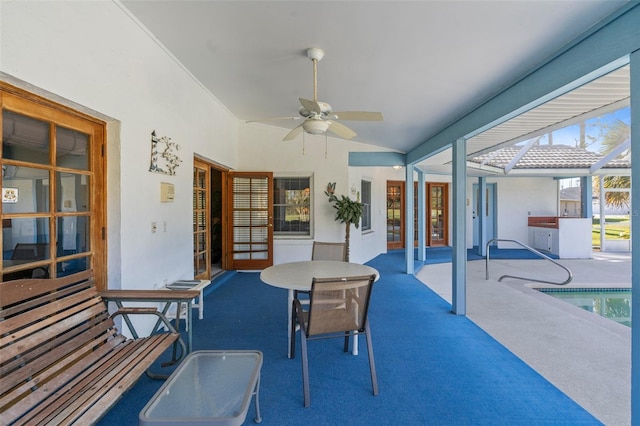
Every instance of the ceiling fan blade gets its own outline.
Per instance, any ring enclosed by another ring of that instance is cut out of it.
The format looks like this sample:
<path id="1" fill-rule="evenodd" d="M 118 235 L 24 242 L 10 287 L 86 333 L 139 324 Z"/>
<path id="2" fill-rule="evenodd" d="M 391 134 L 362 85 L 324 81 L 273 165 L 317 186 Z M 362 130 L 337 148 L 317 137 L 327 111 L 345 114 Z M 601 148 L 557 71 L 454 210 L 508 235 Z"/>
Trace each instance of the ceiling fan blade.
<path id="1" fill-rule="evenodd" d="M 343 111 L 341 112 L 332 112 L 330 116 L 334 118 L 339 120 L 364 121 L 383 121 L 383 117 L 382 113 L 378 112 L 356 111 Z"/>
<path id="2" fill-rule="evenodd" d="M 290 131 L 283 139 L 283 141 L 288 141 L 293 139 L 299 134 L 303 131 L 303 129 L 302 124 L 301 124 Z"/>
<path id="3" fill-rule="evenodd" d="M 346 126 L 338 122 L 330 121 L 329 124 L 328 130 L 334 133 L 342 138 L 347 140 L 351 139 L 356 136 L 355 132 Z"/>
<path id="4" fill-rule="evenodd" d="M 297 120 L 302 118 L 304 117 L 298 116 L 285 116 L 281 117 L 275 117 L 253 120 L 246 121 L 245 123 L 262 122 L 274 121 L 281 120 Z"/>
<path id="5" fill-rule="evenodd" d="M 308 111 L 316 112 L 317 114 L 321 114 L 322 111 L 320 106 L 318 102 L 302 98 L 298 98 L 302 106 Z"/>

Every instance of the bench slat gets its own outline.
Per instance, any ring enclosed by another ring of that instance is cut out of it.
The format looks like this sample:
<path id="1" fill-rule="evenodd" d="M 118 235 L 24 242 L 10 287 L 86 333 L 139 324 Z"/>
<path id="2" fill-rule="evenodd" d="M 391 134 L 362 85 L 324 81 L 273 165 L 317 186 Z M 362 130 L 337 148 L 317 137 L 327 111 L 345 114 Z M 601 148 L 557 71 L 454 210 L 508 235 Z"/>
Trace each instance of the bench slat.
<path id="1" fill-rule="evenodd" d="M 69 381 L 69 378 L 79 374 L 88 367 L 80 362 L 70 366 L 66 360 L 61 360 L 52 373 L 57 373 L 52 378 L 47 375 L 48 381 L 39 381 L 40 386 L 26 395 L 24 398 L 2 413 L 3 422 L 6 417 L 12 421 L 22 416 L 29 411 L 31 407 L 36 406 L 48 398 L 57 389 L 63 386 Z M 116 347 L 122 344 L 114 339 L 94 351 L 84 353 L 80 352 L 70 361 L 75 361 L 80 357 L 87 355 L 85 360 L 94 362 L 99 359 L 106 356 Z M 12 392 L 13 397 L 20 396 L 32 388 L 32 382 L 28 382 Z M 65 371 L 64 367 L 68 367 Z"/>
<path id="2" fill-rule="evenodd" d="M 29 353 L 25 353 L 8 363 L 0 369 L 0 374 L 3 378 L 0 384 L 0 395 L 17 385 L 25 381 L 50 365 L 51 363 L 50 359 L 63 359 L 68 357 L 70 353 L 77 350 L 87 342 L 94 341 L 99 335 L 104 335 L 103 339 L 109 335 L 116 336 L 115 330 L 111 328 L 110 324 L 104 320 L 107 316 L 101 316 L 76 328 L 58 336 L 45 344 L 40 346 Z"/>
<path id="3" fill-rule="evenodd" d="M 120 395 L 134 384 L 142 373 L 151 365 L 153 361 L 172 345 L 175 338 L 171 338 L 169 334 L 152 336 L 152 338 L 140 339 L 130 344 L 125 348 L 119 348 L 118 358 L 111 362 L 103 364 L 86 377 L 80 384 L 68 385 L 66 389 L 55 393 L 65 395 L 65 399 L 73 402 L 65 406 L 65 410 L 59 410 L 55 417 L 42 417 L 47 423 L 52 422 L 72 423 L 81 419 L 83 423 L 95 421 L 118 400 Z M 79 392 L 74 392 L 80 386 L 89 391 Z M 104 402 L 98 407 L 92 408 L 99 401 Z M 110 397 L 106 397 L 110 392 L 114 394 Z M 98 416 L 91 420 L 89 416 Z M 87 414 L 92 409 L 93 414 Z M 72 392 L 75 395 L 66 395 Z M 42 420 L 37 417 L 38 423 Z M 114 368 L 115 364 L 120 368 Z"/>
<path id="4" fill-rule="evenodd" d="M 87 302 L 85 310 L 74 314 L 66 318 L 67 313 L 58 314 L 24 329 L 0 339 L 1 344 L 0 347 L 3 353 L 3 358 L 8 359 L 18 355 L 23 351 L 25 346 L 33 348 L 60 334 L 81 324 L 86 321 L 88 321 L 105 311 L 99 299 L 91 303 Z M 60 322 L 53 322 L 56 318 Z M 43 325 L 49 325 L 45 329 Z M 11 341 L 12 345 L 6 345 Z M 70 311 L 76 311 L 75 308 Z"/>
<path id="5" fill-rule="evenodd" d="M 88 419 L 82 416 L 85 410 L 98 401 L 102 401 L 107 391 L 117 385 L 117 394 L 122 394 L 134 384 L 155 359 L 148 356 L 159 350 L 158 356 L 172 345 L 177 335 L 164 334 L 136 340 L 130 340 L 124 345 L 117 347 L 110 356 L 95 359 L 93 365 L 71 380 L 62 388 L 52 393 L 45 403 L 38 407 L 41 411 L 34 416 L 32 412 L 24 421 L 30 423 L 69 424 L 81 418 L 83 423 L 89 423 Z M 110 408 L 120 398 L 108 398 L 104 400 Z M 132 374 L 132 370 L 138 369 L 136 364 L 142 364 L 142 368 L 136 375 Z M 21 424 L 23 419 L 16 423 Z"/>
<path id="6" fill-rule="evenodd" d="M 4 346 L 12 342 L 10 337 L 15 335 L 12 339 L 16 339 L 37 329 L 46 327 L 50 324 L 59 322 L 61 318 L 68 316 L 72 313 L 81 311 L 88 306 L 103 302 L 95 291 L 88 290 L 57 300 L 52 300 L 42 306 L 19 313 L 12 317 L 0 322 L 0 335 L 4 336 L 0 342 L 0 347 Z M 12 336 L 5 336 L 6 334 L 10 334 Z"/>
<path id="7" fill-rule="evenodd" d="M 25 279 L 9 281 L 0 283 L 0 292 L 3 296 L 0 300 L 0 308 L 4 309 L 7 307 L 16 303 L 24 303 L 26 300 L 46 294 L 72 284 L 83 282 L 87 285 L 92 286 L 93 280 L 91 271 L 84 271 L 61 278 L 51 279 Z"/>
<path id="8" fill-rule="evenodd" d="M 83 416 L 91 422 L 98 421 L 120 398 L 122 393 L 119 388 L 121 386 L 127 386 L 126 389 L 131 388 L 136 382 L 138 377 L 142 375 L 153 363 L 154 360 L 161 356 L 164 351 L 170 347 L 176 339 L 172 339 L 154 347 L 151 353 L 143 357 L 139 357 L 137 361 L 131 363 L 132 368 L 128 375 L 123 377 L 120 383 L 116 386 L 112 386 L 106 391 L 101 400 L 93 403 Z M 168 339 L 170 335 L 166 335 L 164 339 Z"/>

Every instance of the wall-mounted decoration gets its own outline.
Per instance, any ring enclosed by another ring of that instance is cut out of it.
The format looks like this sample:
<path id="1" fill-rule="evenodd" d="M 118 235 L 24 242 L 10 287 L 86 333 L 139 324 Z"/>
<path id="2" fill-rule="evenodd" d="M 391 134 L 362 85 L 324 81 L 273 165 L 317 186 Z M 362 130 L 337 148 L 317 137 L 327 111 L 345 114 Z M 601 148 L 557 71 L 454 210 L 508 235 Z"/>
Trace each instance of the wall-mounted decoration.
<path id="1" fill-rule="evenodd" d="M 5 203 L 17 203 L 18 201 L 18 188 L 2 188 L 2 202 Z"/>
<path id="2" fill-rule="evenodd" d="M 151 162 L 149 171 L 171 175 L 175 175 L 175 171 L 182 161 L 177 155 L 176 153 L 179 149 L 179 145 L 166 136 L 160 137 L 156 136 L 155 129 L 151 134 Z"/>
<path id="3" fill-rule="evenodd" d="M 166 182 L 161 182 L 161 202 L 173 202 L 175 197 L 175 188 L 173 184 Z"/>

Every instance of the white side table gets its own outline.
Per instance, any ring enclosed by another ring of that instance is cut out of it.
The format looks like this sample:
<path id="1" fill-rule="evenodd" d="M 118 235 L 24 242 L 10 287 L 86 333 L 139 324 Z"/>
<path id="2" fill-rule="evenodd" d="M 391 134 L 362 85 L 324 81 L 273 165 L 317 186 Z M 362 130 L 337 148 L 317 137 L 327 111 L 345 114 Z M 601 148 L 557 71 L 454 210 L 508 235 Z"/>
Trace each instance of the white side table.
<path id="1" fill-rule="evenodd" d="M 211 280 L 179 280 L 165 286 L 165 288 L 172 290 L 195 290 L 199 291 L 199 296 L 195 298 L 192 304 L 192 308 L 198 308 L 198 318 L 203 320 L 204 308 L 204 301 L 203 292 L 206 287 L 211 284 Z"/>

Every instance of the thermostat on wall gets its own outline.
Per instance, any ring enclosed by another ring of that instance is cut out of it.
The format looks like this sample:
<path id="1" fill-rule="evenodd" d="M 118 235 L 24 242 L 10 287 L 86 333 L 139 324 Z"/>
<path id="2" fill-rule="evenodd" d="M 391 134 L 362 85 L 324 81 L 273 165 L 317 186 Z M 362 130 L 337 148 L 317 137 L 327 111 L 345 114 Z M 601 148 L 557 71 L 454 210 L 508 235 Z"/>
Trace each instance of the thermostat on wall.
<path id="1" fill-rule="evenodd" d="M 175 193 L 173 184 L 165 182 L 161 182 L 161 202 L 173 202 L 174 200 L 174 195 Z"/>

